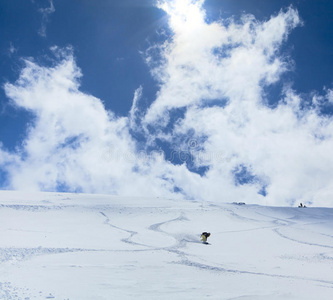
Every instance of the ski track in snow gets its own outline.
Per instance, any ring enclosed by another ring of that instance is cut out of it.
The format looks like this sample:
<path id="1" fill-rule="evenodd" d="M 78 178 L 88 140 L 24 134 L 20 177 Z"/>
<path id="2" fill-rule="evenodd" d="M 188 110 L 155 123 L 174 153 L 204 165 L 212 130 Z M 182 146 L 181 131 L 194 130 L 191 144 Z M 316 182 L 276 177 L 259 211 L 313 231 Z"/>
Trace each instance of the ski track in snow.
<path id="1" fill-rule="evenodd" d="M 95 251 L 97 250 L 88 249 L 64 248 L 45 248 L 41 247 L 33 248 L 16 248 L 12 247 L 10 248 L 0 248 L 0 263 L 2 263 L 10 261 L 20 261 L 24 260 L 29 259 L 35 256 L 47 255 L 51 255 L 72 252 Z"/>
<path id="2" fill-rule="evenodd" d="M 11 263 L 18 263 L 38 256 L 80 252 L 128 252 L 161 251 L 177 255 L 179 260 L 167 262 L 171 264 L 184 266 L 205 272 L 211 272 L 219 274 L 244 275 L 291 280 L 306 282 L 311 282 L 333 290 L 333 281 L 305 276 L 300 276 L 254 271 L 238 268 L 231 268 L 215 262 L 210 262 L 208 258 L 188 252 L 188 244 L 197 244 L 202 247 L 199 236 L 186 233 L 176 234 L 169 232 L 165 227 L 169 224 L 176 223 L 180 229 L 183 223 L 191 221 L 191 217 L 180 208 L 178 217 L 172 217 L 164 221 L 150 224 L 145 228 L 139 228 L 135 231 L 114 224 L 108 212 L 112 206 L 104 205 L 96 205 L 83 208 L 95 212 L 104 218 L 103 224 L 129 235 L 119 241 L 134 247 L 130 249 L 114 249 L 98 248 L 94 249 L 78 248 L 34 247 L 30 248 L 18 247 L 0 247 L 0 265 Z M 294 214 L 289 214 L 284 217 L 279 214 L 275 216 L 259 211 L 251 212 L 251 208 L 226 207 L 210 204 L 206 210 L 218 210 L 241 222 L 259 225 L 254 228 L 221 231 L 216 234 L 240 233 L 249 231 L 268 230 L 278 237 L 291 242 L 303 245 L 333 249 L 333 246 L 322 243 L 310 242 L 301 238 L 288 236 L 288 229 L 303 230 L 296 221 L 303 212 L 297 209 Z M 32 205 L 0 204 L 0 209 L 9 209 L 22 212 L 38 213 L 76 208 L 82 206 L 74 205 L 52 205 L 52 202 L 45 200 L 45 205 Z M 28 288 L 15 286 L 10 282 L 0 282 L 0 299 L 8 300 L 17 299 L 31 299 Z M 160 235 L 162 240 L 165 236 L 174 240 L 174 243 L 168 246 L 161 247 L 134 241 L 134 238 L 143 234 L 144 230 L 148 230 Z M 292 255 L 285 255 L 281 259 L 301 260 L 324 261 L 333 265 L 333 252 L 321 253 L 310 256 L 297 257 Z M 47 299 L 56 298 L 51 293 L 39 292 L 40 299 Z M 7 230 L 33 232 L 48 232 L 44 231 L 6 228 Z M 309 231 L 315 234 L 333 239 L 332 235 Z M 302 226 L 324 223 L 326 222 L 313 222 L 305 223 Z M 254 214 L 265 218 L 256 220 Z M 134 206 L 133 210 L 141 208 Z"/>
<path id="3" fill-rule="evenodd" d="M 287 279 L 300 280 L 307 281 L 311 281 L 315 282 L 328 284 L 333 290 L 333 281 L 329 281 L 321 280 L 310 278 L 294 276 L 283 275 L 258 272 L 253 272 L 235 269 L 229 269 L 221 267 L 216 266 L 212 266 L 205 264 L 195 262 L 188 260 L 183 260 L 180 264 L 205 270 L 224 273 L 230 273 L 243 274 L 259 276 L 264 276 L 276 278 Z"/>
<path id="4" fill-rule="evenodd" d="M 113 228 L 117 229 L 121 231 L 123 231 L 129 234 L 129 237 L 125 238 L 126 239 L 121 239 L 122 242 L 127 243 L 133 245 L 137 245 L 149 247 L 150 246 L 134 242 L 132 240 L 133 237 L 139 233 L 134 231 L 133 231 L 122 228 L 112 224 L 109 217 L 103 212 L 100 212 L 100 213 L 105 219 L 104 224 L 105 224 Z"/>
<path id="5" fill-rule="evenodd" d="M 333 281 L 320 280 L 311 278 L 274 274 L 255 272 L 237 269 L 229 269 L 217 266 L 213 266 L 206 264 L 196 262 L 190 259 L 188 254 L 180 249 L 186 247 L 187 243 L 195 243 L 202 244 L 198 239 L 198 237 L 191 235 L 185 235 L 180 239 L 177 235 L 173 235 L 161 229 L 163 225 L 174 222 L 181 222 L 189 220 L 182 211 L 179 217 L 150 225 L 148 229 L 158 233 L 165 234 L 173 237 L 176 241 L 174 246 L 157 248 L 149 245 L 137 243 L 130 240 L 133 236 L 138 234 L 138 232 L 131 231 L 111 224 L 109 219 L 104 212 L 100 212 L 106 219 L 105 223 L 112 227 L 126 232 L 130 234 L 130 236 L 122 241 L 130 244 L 144 246 L 150 249 L 146 250 L 165 251 L 177 254 L 181 260 L 173 263 L 196 268 L 207 271 L 226 273 L 245 274 L 249 275 L 273 277 L 276 278 L 309 281 L 328 284 L 333 289 Z M 284 235 L 279 232 L 279 228 L 288 226 L 292 226 L 296 224 L 295 222 L 288 220 L 271 216 L 257 212 L 256 213 L 265 217 L 271 218 L 274 225 L 270 226 L 266 226 L 250 229 L 230 231 L 225 231 L 222 233 L 233 233 L 266 229 L 270 229 L 281 237 L 291 241 L 312 246 L 318 246 L 328 248 L 333 248 L 330 246 L 306 242 L 299 240 L 293 239 Z M 222 209 L 232 216 L 244 221 L 252 221 L 261 223 L 262 221 L 255 219 L 242 216 L 230 209 Z M 333 260 L 332 258 L 322 255 L 323 259 Z M 145 250 L 127 250 L 130 251 L 147 251 Z"/>
<path id="6" fill-rule="evenodd" d="M 0 209 L 4 208 L 8 208 L 19 211 L 30 211 L 32 212 L 58 210 L 62 210 L 63 208 L 62 206 L 58 206 L 52 205 L 53 206 L 43 205 L 8 205 L 0 204 Z"/>
<path id="7" fill-rule="evenodd" d="M 333 246 L 326 245 L 322 244 L 312 243 L 304 241 L 289 237 L 281 233 L 278 228 L 273 230 L 276 234 L 283 238 L 288 240 L 294 242 L 301 244 L 303 244 L 312 246 L 316 246 L 320 247 L 333 249 Z"/>
<path id="8" fill-rule="evenodd" d="M 266 217 L 272 218 L 274 223 L 275 223 L 282 226 L 276 226 L 272 229 L 274 233 L 275 233 L 279 236 L 290 241 L 298 243 L 312 246 L 316 246 L 333 249 L 333 246 L 325 245 L 324 244 L 312 243 L 293 238 L 289 237 L 281 232 L 281 228 L 285 226 L 293 227 L 298 223 L 288 220 L 274 217 L 264 214 L 258 212 L 256 213 Z M 328 234 L 316 233 L 317 234 L 333 238 L 333 236 Z M 321 223 L 323 222 L 313 222 L 304 225 L 322 224 Z M 297 228 L 295 227 L 295 229 L 304 231 L 304 229 Z"/>
<path id="9" fill-rule="evenodd" d="M 306 281 L 311 281 L 320 283 L 324 283 L 330 285 L 330 288 L 333 288 L 333 281 L 328 281 L 302 277 L 263 273 L 259 272 L 252 272 L 243 270 L 235 269 L 229 269 L 221 267 L 195 262 L 189 259 L 189 255 L 185 254 L 187 253 L 178 249 L 184 248 L 188 242 L 200 243 L 195 240 L 177 239 L 175 236 L 171 235 L 178 240 L 178 244 L 172 247 L 167 247 L 160 250 L 165 250 L 179 254 L 181 258 L 181 262 L 174 262 L 175 264 L 179 264 L 201 269 L 202 270 L 225 273 L 232 273 L 271 277 L 285 279 L 301 280 Z M 164 222 L 153 224 L 148 228 L 153 231 L 162 233 L 169 234 L 162 230 L 161 226 L 171 222 L 175 222 L 184 221 L 188 220 L 183 213 L 177 218 L 173 219 Z M 243 217 L 229 210 L 225 211 L 231 212 L 231 216 L 232 215 L 244 220 L 252 220 L 254 219 Z M 294 222 L 290 222 L 283 219 L 276 219 L 276 221 L 283 221 L 287 223 L 280 226 L 289 226 L 295 224 Z M 272 229 L 276 232 L 283 237 L 296 242 L 303 242 L 294 240 L 280 234 L 277 229 Z M 328 246 L 323 245 L 319 245 L 312 243 L 303 243 L 313 246 L 319 246 L 333 248 Z M 273 228 L 271 227 L 259 227 L 261 228 L 249 229 L 252 230 L 256 230 L 260 229 Z M 229 231 L 232 232 L 240 232 L 245 230 L 241 230 L 239 231 Z M 272 226 L 275 228 L 278 226 Z M 332 257 L 327 259 L 333 259 Z"/>

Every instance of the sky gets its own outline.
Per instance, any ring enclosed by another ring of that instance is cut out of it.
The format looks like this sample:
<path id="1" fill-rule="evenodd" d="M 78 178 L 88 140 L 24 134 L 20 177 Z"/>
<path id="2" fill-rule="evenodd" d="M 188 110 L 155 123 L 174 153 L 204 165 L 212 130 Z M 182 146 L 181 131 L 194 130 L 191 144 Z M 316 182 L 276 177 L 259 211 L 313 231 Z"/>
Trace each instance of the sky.
<path id="1" fill-rule="evenodd" d="M 301 202 L 314 206 L 332 206 L 333 192 L 333 102 L 332 49 L 333 5 L 332 1 L 290 0 L 197 0 L 127 0 L 121 1 L 3 0 L 0 6 L 0 188 L 17 190 L 98 193 L 178 198 L 215 201 L 255 203 L 269 205 L 294 206 Z"/>

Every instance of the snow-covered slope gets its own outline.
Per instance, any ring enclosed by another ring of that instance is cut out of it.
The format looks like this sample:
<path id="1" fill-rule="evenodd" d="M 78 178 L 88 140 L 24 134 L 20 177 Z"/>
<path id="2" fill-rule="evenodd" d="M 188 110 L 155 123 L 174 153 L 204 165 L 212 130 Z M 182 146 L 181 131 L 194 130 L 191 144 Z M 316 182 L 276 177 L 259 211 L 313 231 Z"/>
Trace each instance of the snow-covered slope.
<path id="1" fill-rule="evenodd" d="M 333 299 L 333 208 L 292 208 L 270 207 L 173 200 L 157 198 L 124 198 L 107 195 L 66 194 L 52 193 L 29 193 L 0 191 L 0 299 L 68 299 L 72 300 L 97 299 L 307 299 Z M 212 232 L 207 245 L 200 243 L 200 234 L 204 231 Z"/>

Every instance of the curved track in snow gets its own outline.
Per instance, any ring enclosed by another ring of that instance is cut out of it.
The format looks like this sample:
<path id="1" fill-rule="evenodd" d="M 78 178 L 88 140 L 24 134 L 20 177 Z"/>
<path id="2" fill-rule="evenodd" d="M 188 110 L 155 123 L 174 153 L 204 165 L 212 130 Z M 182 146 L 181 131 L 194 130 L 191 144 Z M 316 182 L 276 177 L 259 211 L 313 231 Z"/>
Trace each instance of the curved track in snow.
<path id="1" fill-rule="evenodd" d="M 202 299 L 208 297 L 215 299 L 268 299 L 313 299 L 314 295 L 322 299 L 333 297 L 333 281 L 331 277 L 333 270 L 333 239 L 330 233 L 333 223 L 333 209 L 312 209 L 278 208 L 254 206 L 240 206 L 229 204 L 216 204 L 154 199 L 119 198 L 110 196 L 46 194 L 41 193 L 38 199 L 5 199 L 0 205 L 0 299 L 73 299 L 88 300 L 93 299 Z M 211 231 L 210 245 L 203 245 L 200 241 L 201 231 Z"/>

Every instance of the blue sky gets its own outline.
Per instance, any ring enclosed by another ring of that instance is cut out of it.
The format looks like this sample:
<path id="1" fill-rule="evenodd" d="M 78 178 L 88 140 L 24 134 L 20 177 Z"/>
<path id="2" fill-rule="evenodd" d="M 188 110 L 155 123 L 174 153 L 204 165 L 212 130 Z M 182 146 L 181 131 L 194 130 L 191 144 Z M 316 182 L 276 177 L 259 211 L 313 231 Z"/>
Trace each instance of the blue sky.
<path id="1" fill-rule="evenodd" d="M 0 114 L 0 187 L 6 189 L 61 191 L 181 197 L 191 199 L 234 201 L 280 205 L 294 205 L 299 202 L 329 206 L 333 195 L 332 127 L 333 96 L 332 85 L 333 48 L 332 25 L 333 4 L 329 1 L 243 0 L 169 1 L 137 0 L 115 1 L 8 0 L 0 2 L 1 65 Z"/>

